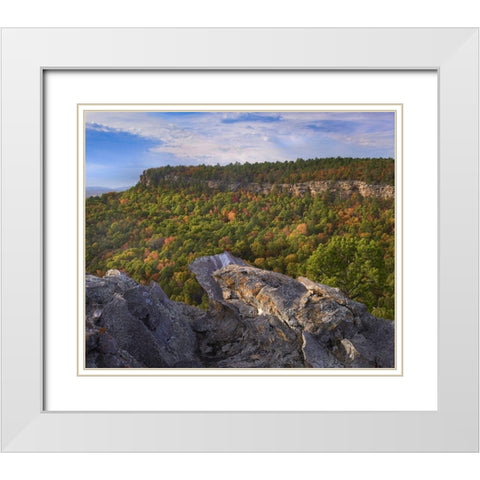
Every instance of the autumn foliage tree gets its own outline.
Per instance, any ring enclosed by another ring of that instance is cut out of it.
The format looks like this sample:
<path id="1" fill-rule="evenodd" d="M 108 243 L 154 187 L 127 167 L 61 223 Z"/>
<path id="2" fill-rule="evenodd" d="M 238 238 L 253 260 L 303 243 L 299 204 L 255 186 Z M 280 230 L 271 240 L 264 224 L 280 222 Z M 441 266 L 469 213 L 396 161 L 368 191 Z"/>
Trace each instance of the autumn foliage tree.
<path id="1" fill-rule="evenodd" d="M 268 193 L 260 193 L 240 186 L 249 181 L 266 181 L 284 183 L 314 179 L 335 179 L 368 180 L 372 183 L 392 183 L 394 162 L 390 159 L 314 159 L 284 162 L 221 166 L 169 167 L 148 170 L 144 175 L 144 181 L 124 192 L 91 197 L 86 200 L 86 267 L 88 272 L 101 275 L 111 268 L 121 269 L 139 282 L 157 281 L 170 298 L 191 304 L 206 306 L 208 299 L 187 266 L 198 256 L 218 254 L 226 250 L 255 266 L 293 276 L 306 275 L 315 280 L 340 288 L 353 298 L 365 303 L 373 314 L 394 319 L 395 253 L 395 222 L 394 199 L 370 198 L 355 195 L 345 198 L 329 194 L 293 196 L 274 189 Z M 215 187 L 206 186 L 206 181 L 218 181 Z M 227 187 L 232 183 L 238 186 L 234 192 Z"/>

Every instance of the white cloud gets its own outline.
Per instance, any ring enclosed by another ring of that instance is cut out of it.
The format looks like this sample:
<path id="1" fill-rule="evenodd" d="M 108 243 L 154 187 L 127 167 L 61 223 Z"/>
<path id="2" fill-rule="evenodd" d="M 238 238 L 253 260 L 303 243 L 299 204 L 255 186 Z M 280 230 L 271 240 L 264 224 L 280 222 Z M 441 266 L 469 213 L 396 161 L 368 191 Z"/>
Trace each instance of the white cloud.
<path id="1" fill-rule="evenodd" d="M 292 159 L 303 156 L 328 156 L 328 152 L 351 151 L 355 148 L 393 150 L 393 133 L 390 122 L 379 122 L 378 116 L 360 112 L 313 112 L 263 113 L 268 117 L 263 121 L 261 115 L 230 112 L 191 116 L 187 115 L 158 116 L 140 112 L 87 112 L 87 128 L 105 131 L 126 132 L 159 142 L 149 150 L 153 154 L 171 154 L 181 162 L 214 164 L 219 163 L 273 161 Z"/>

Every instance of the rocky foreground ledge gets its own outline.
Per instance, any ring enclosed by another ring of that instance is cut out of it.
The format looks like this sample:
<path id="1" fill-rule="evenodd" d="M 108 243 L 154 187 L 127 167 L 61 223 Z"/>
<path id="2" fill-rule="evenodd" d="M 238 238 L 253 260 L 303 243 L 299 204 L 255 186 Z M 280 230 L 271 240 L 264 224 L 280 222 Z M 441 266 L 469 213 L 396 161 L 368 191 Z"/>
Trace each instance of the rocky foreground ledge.
<path id="1" fill-rule="evenodd" d="M 293 368 L 394 368 L 394 324 L 390 321 L 375 317 L 369 313 L 364 305 L 350 299 L 337 289 L 316 283 L 302 276 L 296 280 L 281 274 L 255 268 L 226 252 L 219 255 L 198 258 L 189 267 L 210 298 L 208 311 L 170 300 L 155 282 L 148 286 L 142 286 L 117 270 L 111 270 L 102 278 L 86 274 L 86 364 L 87 368 Z"/>

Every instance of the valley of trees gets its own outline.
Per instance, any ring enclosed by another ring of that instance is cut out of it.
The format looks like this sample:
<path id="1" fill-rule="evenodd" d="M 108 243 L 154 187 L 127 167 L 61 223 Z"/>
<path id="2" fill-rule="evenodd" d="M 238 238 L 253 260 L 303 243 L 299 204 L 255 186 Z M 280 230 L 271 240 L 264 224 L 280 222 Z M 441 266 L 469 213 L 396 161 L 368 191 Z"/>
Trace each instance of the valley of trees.
<path id="1" fill-rule="evenodd" d="M 127 191 L 86 198 L 86 271 L 101 276 L 110 268 L 122 270 L 141 283 L 158 282 L 170 299 L 207 307 L 207 298 L 187 266 L 198 256 L 218 254 L 226 250 L 257 267 L 283 273 L 292 277 L 306 276 L 316 281 L 340 288 L 351 298 L 366 304 L 370 312 L 383 318 L 394 319 L 395 222 L 394 199 L 366 198 L 356 194 L 344 199 L 331 194 L 295 197 L 274 190 L 266 195 L 240 188 L 247 183 L 296 183 L 317 180 L 360 180 L 372 184 L 394 184 L 394 161 L 390 159 L 357 159 L 334 158 L 220 166 L 165 167 L 147 170 L 138 184 Z M 231 192 L 225 186 L 234 182 L 241 187 Z M 205 183 L 211 180 L 219 182 L 218 188 L 210 188 Z"/>

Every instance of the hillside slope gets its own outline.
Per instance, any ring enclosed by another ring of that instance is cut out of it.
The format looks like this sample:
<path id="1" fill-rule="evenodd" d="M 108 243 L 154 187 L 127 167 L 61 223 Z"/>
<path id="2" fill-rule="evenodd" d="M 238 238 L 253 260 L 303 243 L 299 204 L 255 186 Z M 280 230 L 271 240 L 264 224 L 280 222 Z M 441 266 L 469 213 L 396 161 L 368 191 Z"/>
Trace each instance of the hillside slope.
<path id="1" fill-rule="evenodd" d="M 318 282 L 339 287 L 353 299 L 365 304 L 372 314 L 385 318 L 394 319 L 395 205 L 394 162 L 390 159 L 303 159 L 289 162 L 157 168 L 145 171 L 137 185 L 122 193 L 111 193 L 87 199 L 85 208 L 86 218 L 86 270 L 101 277 L 110 269 L 122 270 L 139 283 L 157 282 L 172 300 L 207 308 L 208 298 L 188 266 L 196 257 L 216 255 L 226 250 L 253 266 L 297 278 L 302 275 Z"/>

